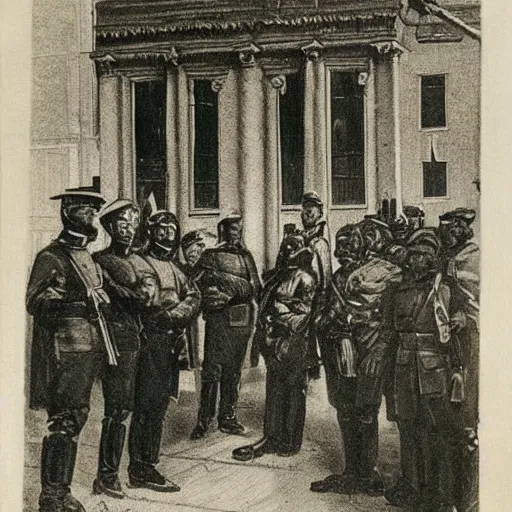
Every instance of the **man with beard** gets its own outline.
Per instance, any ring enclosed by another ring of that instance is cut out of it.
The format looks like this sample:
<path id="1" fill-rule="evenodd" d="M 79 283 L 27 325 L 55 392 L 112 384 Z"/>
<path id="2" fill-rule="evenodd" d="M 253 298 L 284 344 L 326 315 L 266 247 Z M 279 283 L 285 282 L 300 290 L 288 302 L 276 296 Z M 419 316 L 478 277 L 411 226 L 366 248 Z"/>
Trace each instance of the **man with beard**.
<path id="1" fill-rule="evenodd" d="M 409 240 L 404 282 L 388 297 L 384 319 L 384 338 L 395 340 L 397 347 L 393 388 L 395 410 L 400 436 L 401 466 L 401 477 L 396 485 L 386 491 L 385 497 L 391 504 L 402 507 L 410 507 L 423 512 L 456 512 L 455 501 L 456 425 L 452 400 L 454 388 L 454 369 L 450 317 L 452 305 L 450 288 L 438 272 L 440 241 L 433 230 L 419 229 Z"/>
<path id="2" fill-rule="evenodd" d="M 110 300 L 102 288 L 102 273 L 87 250 L 88 244 L 97 238 L 97 230 L 93 224 L 94 218 L 105 201 L 100 194 L 86 189 L 69 189 L 64 193 L 51 198 L 61 200 L 60 212 L 63 228 L 58 238 L 38 253 L 31 272 L 26 298 L 27 310 L 34 318 L 30 407 L 47 409 L 49 434 L 43 438 L 41 462 L 41 481 L 42 489 L 39 500 L 39 512 L 85 512 L 84 508 L 72 495 L 70 490 L 77 453 L 77 439 L 88 417 L 91 389 L 96 376 L 103 371 L 103 388 L 105 399 L 112 397 L 113 390 L 118 387 L 118 369 L 122 359 L 118 351 L 121 347 L 111 338 L 105 324 L 104 309 Z M 123 401 L 123 396 L 116 396 L 116 401 Z"/>
<path id="3" fill-rule="evenodd" d="M 281 245 L 282 265 L 264 287 L 260 306 L 258 326 L 263 341 L 261 347 L 267 367 L 265 412 L 264 421 L 264 437 L 254 444 L 243 446 L 234 450 L 232 456 L 236 460 L 245 461 L 260 457 L 267 453 L 276 453 L 281 456 L 292 456 L 299 452 L 302 445 L 303 432 L 306 412 L 308 332 L 313 299 L 316 287 L 315 278 L 311 268 L 312 252 L 306 246 L 302 235 L 296 233 L 287 236 Z"/>
<path id="4" fill-rule="evenodd" d="M 311 490 L 318 492 L 336 492 L 344 494 L 363 493 L 380 496 L 383 492 L 383 482 L 376 466 L 378 455 L 378 414 L 381 402 L 388 344 L 381 336 L 383 297 L 386 291 L 401 280 L 401 268 L 383 257 L 393 238 L 385 223 L 369 218 L 355 226 L 347 226 L 339 231 L 336 238 L 336 255 L 342 267 L 333 276 L 331 297 L 321 322 L 323 335 L 321 346 L 328 387 L 329 402 L 336 408 L 345 450 L 345 469 L 343 475 L 332 475 L 323 480 L 311 483 Z"/>
<path id="5" fill-rule="evenodd" d="M 191 439 L 200 439 L 206 435 L 215 415 L 217 398 L 220 386 L 220 399 L 218 419 L 218 429 L 227 434 L 241 434 L 245 428 L 237 421 L 236 410 L 242 368 L 249 341 L 254 329 L 257 306 L 261 287 L 255 263 L 251 254 L 244 246 L 242 240 L 242 217 L 234 213 L 222 220 L 218 225 L 219 245 L 205 250 L 196 265 L 195 280 L 202 294 L 201 308 L 206 322 L 204 356 L 198 422 L 191 435 Z"/>
<path id="6" fill-rule="evenodd" d="M 320 357 L 318 353 L 318 334 L 315 327 L 316 321 L 324 305 L 332 278 L 332 265 L 329 242 L 324 233 L 326 225 L 326 220 L 322 221 L 323 213 L 323 204 L 320 198 L 316 192 L 312 191 L 304 194 L 302 201 L 302 208 L 301 217 L 303 228 L 302 233 L 306 241 L 306 245 L 312 249 L 314 255 L 312 267 L 317 279 L 317 289 L 313 306 L 313 313 L 311 318 L 312 324 L 309 334 L 310 338 L 309 345 L 309 376 L 314 379 L 320 378 Z"/>
<path id="7" fill-rule="evenodd" d="M 478 503 L 478 440 L 477 433 L 479 418 L 478 407 L 479 345 L 479 247 L 472 241 L 473 233 L 471 227 L 476 215 L 474 210 L 462 208 L 440 215 L 439 233 L 442 243 L 441 255 L 443 272 L 450 281 L 452 289 L 452 299 L 454 314 L 452 318 L 454 332 L 452 337 L 457 345 L 464 395 L 456 406 L 460 434 L 462 441 L 462 464 L 460 474 L 460 495 L 459 506 L 461 511 L 472 510 Z"/>
<path id="8" fill-rule="evenodd" d="M 150 216 L 147 222 L 149 245 L 143 257 L 153 270 L 156 280 L 151 283 L 152 276 L 146 276 L 143 282 L 145 302 L 145 307 L 141 313 L 143 330 L 141 352 L 139 360 L 135 390 L 135 404 L 130 429 L 129 443 L 130 463 L 128 469 L 130 484 L 134 487 L 140 487 L 162 492 L 174 492 L 180 490 L 179 486 L 169 481 L 154 468 L 158 462 L 164 418 L 171 398 L 178 399 L 179 375 L 178 359 L 184 344 L 184 330 L 198 312 L 200 300 L 199 292 L 172 261 L 179 245 L 177 235 L 179 228 L 176 217 L 171 212 L 159 211 Z"/>
<path id="9" fill-rule="evenodd" d="M 100 264 L 108 280 L 106 288 L 111 298 L 114 311 L 110 318 L 109 328 L 121 342 L 119 346 L 120 362 L 116 368 L 117 385 L 105 398 L 105 415 L 102 425 L 99 462 L 97 476 L 93 486 L 93 491 L 98 494 L 105 494 L 114 498 L 124 498 L 118 474 L 126 433 L 125 421 L 133 408 L 133 397 L 138 353 L 140 345 L 140 326 L 139 313 L 142 306 L 142 297 L 139 290 L 142 277 L 154 273 L 150 265 L 139 255 L 134 252 L 133 243 L 139 224 L 139 208 L 130 200 L 118 199 L 104 209 L 100 217 L 100 222 L 111 238 L 111 243 L 109 247 L 93 256 L 95 261 Z M 117 399 L 118 395 L 122 396 L 122 400 Z"/>

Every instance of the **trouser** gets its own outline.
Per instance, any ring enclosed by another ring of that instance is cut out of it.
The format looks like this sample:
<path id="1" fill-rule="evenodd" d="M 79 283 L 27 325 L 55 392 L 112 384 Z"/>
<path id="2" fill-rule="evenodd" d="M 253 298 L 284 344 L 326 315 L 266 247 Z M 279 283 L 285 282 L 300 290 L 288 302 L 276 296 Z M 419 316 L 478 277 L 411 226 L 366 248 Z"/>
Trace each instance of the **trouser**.
<path id="1" fill-rule="evenodd" d="M 137 466 L 155 466 L 158 462 L 162 435 L 163 423 L 171 397 L 177 395 L 177 381 L 179 377 L 178 361 L 182 344 L 176 344 L 176 340 L 166 339 L 159 343 L 151 343 L 142 350 L 139 359 L 135 389 L 134 409 L 130 426 L 129 442 L 130 468 Z"/>
<path id="2" fill-rule="evenodd" d="M 267 363 L 265 412 L 264 419 L 264 433 L 270 442 L 276 446 L 292 450 L 300 450 L 302 443 L 306 411 L 307 375 L 306 365 L 286 365 L 272 358 Z"/>
<path id="3" fill-rule="evenodd" d="M 206 425 L 210 424 L 215 415 L 217 399 L 220 393 L 218 418 L 219 422 L 236 419 L 236 406 L 238 401 L 241 373 L 251 332 L 251 326 L 235 327 L 229 325 L 229 316 L 225 311 L 217 314 L 209 314 L 206 319 L 204 358 L 201 377 L 202 381 L 198 422 Z"/>
<path id="4" fill-rule="evenodd" d="M 336 402 L 337 417 L 344 444 L 345 458 L 345 471 L 356 474 L 363 478 L 370 477 L 377 466 L 379 441 L 378 434 L 378 415 L 380 403 L 380 396 L 367 405 L 362 402 L 358 388 L 360 384 L 357 377 L 340 378 L 337 401 Z"/>
<path id="5" fill-rule="evenodd" d="M 460 472 L 460 440 L 453 421 L 453 412 L 446 397 L 434 398 L 421 397 L 416 417 L 399 418 L 398 425 L 400 436 L 400 445 L 402 477 L 408 481 L 413 487 L 419 491 L 423 501 L 433 503 L 455 504 L 457 493 L 456 475 Z"/>
<path id="6" fill-rule="evenodd" d="M 104 401 L 104 415 L 99 453 L 98 476 L 105 479 L 116 478 L 123 447 L 125 429 L 124 422 L 132 408 L 134 375 L 138 352 L 121 352 L 118 358 L 118 366 L 108 366 L 106 355 L 102 353 L 71 353 L 61 352 L 58 360 L 51 361 L 51 375 L 49 387 L 48 423 L 49 433 L 43 440 L 43 446 L 41 468 L 41 477 L 43 492 L 64 493 L 69 492 L 77 451 L 77 439 L 88 417 L 90 398 L 93 382 L 97 376 L 101 378 Z"/>

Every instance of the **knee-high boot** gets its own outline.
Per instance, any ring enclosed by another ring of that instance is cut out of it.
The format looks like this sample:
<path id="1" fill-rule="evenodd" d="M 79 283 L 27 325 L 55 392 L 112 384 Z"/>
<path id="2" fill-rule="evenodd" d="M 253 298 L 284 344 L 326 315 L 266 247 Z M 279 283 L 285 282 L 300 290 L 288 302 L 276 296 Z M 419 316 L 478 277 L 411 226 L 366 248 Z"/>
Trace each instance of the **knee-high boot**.
<path id="1" fill-rule="evenodd" d="M 378 451 L 378 419 L 377 415 L 373 415 L 359 419 L 360 444 L 359 463 L 359 468 L 360 488 L 361 492 L 372 495 L 382 495 L 384 491 L 384 484 L 382 478 L 377 469 Z"/>
<path id="2" fill-rule="evenodd" d="M 112 417 L 104 417 L 102 424 L 102 429 L 100 441 L 99 457 L 97 478 L 94 483 L 93 488 L 94 492 L 100 494 L 105 494 L 114 498 L 124 498 L 124 494 L 121 488 L 118 476 L 119 467 L 123 450 L 126 432 L 126 427 L 119 419 Z"/>
<path id="3" fill-rule="evenodd" d="M 40 512 L 85 512 L 84 507 L 71 495 L 70 488 L 73 476 L 76 459 L 77 449 L 77 443 L 68 435 L 60 433 L 53 433 L 43 439 L 41 463 L 41 479 L 42 489 L 39 501 Z"/>
<path id="4" fill-rule="evenodd" d="M 243 433 L 246 428 L 238 422 L 236 414 L 236 408 L 239 395 L 240 373 L 230 372 L 223 372 L 221 377 L 220 388 L 220 395 L 219 414 L 218 418 L 219 428 L 224 433 L 237 435 Z"/>
<path id="5" fill-rule="evenodd" d="M 191 439 L 200 439 L 206 436 L 207 433 L 215 416 L 218 394 L 219 382 L 215 380 L 203 380 L 201 387 L 199 412 L 198 413 L 198 418 L 196 426 L 192 432 Z"/>

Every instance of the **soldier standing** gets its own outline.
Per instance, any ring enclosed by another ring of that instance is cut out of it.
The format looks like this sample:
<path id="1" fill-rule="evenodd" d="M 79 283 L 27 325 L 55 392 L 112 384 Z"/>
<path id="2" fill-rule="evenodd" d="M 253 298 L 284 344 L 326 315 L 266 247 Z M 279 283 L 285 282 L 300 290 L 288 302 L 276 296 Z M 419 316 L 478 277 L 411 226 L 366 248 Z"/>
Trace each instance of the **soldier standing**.
<path id="1" fill-rule="evenodd" d="M 150 276 L 146 277 L 145 290 L 146 306 L 141 312 L 142 326 L 142 344 L 138 367 L 135 391 L 135 404 L 130 429 L 129 444 L 130 462 L 128 470 L 131 485 L 161 492 L 174 492 L 180 490 L 179 486 L 168 480 L 157 471 L 155 467 L 158 462 L 164 418 L 171 398 L 178 399 L 179 375 L 178 359 L 184 344 L 184 330 L 198 313 L 200 300 L 200 294 L 196 287 L 190 284 L 186 277 L 172 260 L 178 242 L 176 238 L 179 228 L 176 217 L 170 212 L 160 211 L 154 213 L 147 221 L 149 240 L 149 246 L 143 257 L 153 270 L 156 282 L 151 283 Z"/>
<path id="2" fill-rule="evenodd" d="M 439 272 L 438 260 L 440 241 L 433 230 L 421 229 L 413 234 L 408 243 L 408 253 L 404 281 L 388 298 L 386 305 L 384 335 L 387 339 L 396 340 L 397 347 L 393 387 L 395 412 L 400 435 L 401 468 L 402 474 L 396 485 L 386 491 L 385 497 L 391 504 L 402 507 L 412 506 L 421 511 L 455 512 L 455 486 L 456 440 L 457 432 L 452 400 L 454 367 L 452 340 L 450 334 L 451 291 Z"/>
<path id="3" fill-rule="evenodd" d="M 63 228 L 58 238 L 37 254 L 31 273 L 26 296 L 27 310 L 34 318 L 30 407 L 45 408 L 48 413 L 48 434 L 43 440 L 41 467 L 41 479 L 42 489 L 39 500 L 39 512 L 85 512 L 84 508 L 72 495 L 70 490 L 77 453 L 77 439 L 88 417 L 92 385 L 97 375 L 102 373 L 104 398 L 113 407 L 122 407 L 130 399 L 128 390 L 122 387 L 119 368 L 122 363 L 121 347 L 110 336 L 105 324 L 104 310 L 110 299 L 103 289 L 101 270 L 94 262 L 86 246 L 97 238 L 97 230 L 93 224 L 94 218 L 105 201 L 98 193 L 84 189 L 69 189 L 64 193 L 51 198 L 61 200 L 60 212 Z M 116 389 L 127 392 L 113 393 Z"/>
<path id="4" fill-rule="evenodd" d="M 133 243 L 139 224 L 139 208 L 130 200 L 118 199 L 105 208 L 100 217 L 100 222 L 111 238 L 111 245 L 104 250 L 94 254 L 94 260 L 99 263 L 108 279 L 107 291 L 111 297 L 115 312 L 109 324 L 110 329 L 122 343 L 119 350 L 121 360 L 126 360 L 116 370 L 118 379 L 117 386 L 105 399 L 105 416 L 102 426 L 99 461 L 97 477 L 94 483 L 94 492 L 116 498 L 124 498 L 118 474 L 126 433 L 125 421 L 133 408 L 133 398 L 138 352 L 140 345 L 140 322 L 139 315 L 143 298 L 140 292 L 140 285 L 144 276 L 153 274 L 153 270 L 143 258 L 134 252 Z M 122 393 L 124 400 L 120 405 L 115 398 L 117 393 Z"/>
<path id="5" fill-rule="evenodd" d="M 320 358 L 318 354 L 318 338 L 315 326 L 315 321 L 324 305 L 329 287 L 332 279 L 332 265 L 329 242 L 324 233 L 326 225 L 326 221 L 322 219 L 324 205 L 317 193 L 313 191 L 304 194 L 302 201 L 302 207 L 301 218 L 303 226 L 303 235 L 306 241 L 307 246 L 311 248 L 314 254 L 312 267 L 317 279 L 317 289 L 313 306 L 312 325 L 309 335 L 310 336 L 309 351 L 309 374 L 311 378 L 318 379 L 319 377 Z"/>
<path id="6" fill-rule="evenodd" d="M 311 267 L 313 252 L 306 247 L 303 236 L 297 233 L 286 237 L 281 245 L 282 265 L 265 286 L 262 295 L 258 325 L 263 341 L 260 345 L 267 365 L 265 414 L 264 421 L 264 437 L 256 443 L 235 449 L 232 455 L 234 459 L 244 461 L 260 457 L 267 453 L 276 453 L 281 456 L 290 456 L 298 453 L 301 448 L 306 411 L 308 332 L 316 283 Z"/>
<path id="7" fill-rule="evenodd" d="M 401 281 L 401 268 L 384 258 L 392 237 L 389 228 L 380 221 L 372 219 L 340 229 L 336 238 L 336 255 L 342 267 L 334 275 L 331 294 L 322 324 L 324 334 L 321 346 L 324 358 L 330 403 L 336 408 L 345 451 L 345 469 L 343 475 L 332 475 L 323 480 L 312 483 L 311 490 L 318 492 L 334 492 L 349 494 L 360 492 L 375 495 L 382 494 L 384 489 L 383 481 L 377 469 L 378 447 L 378 414 L 381 402 L 388 344 L 381 336 L 383 299 L 386 290 Z"/>
<path id="8" fill-rule="evenodd" d="M 473 209 L 459 208 L 440 216 L 439 232 L 442 243 L 441 255 L 443 272 L 451 284 L 453 309 L 455 313 L 452 316 L 454 341 L 458 346 L 461 374 L 464 387 L 464 396 L 456 407 L 460 434 L 462 439 L 461 467 L 459 488 L 460 496 L 459 504 L 461 511 L 472 510 L 478 503 L 478 424 L 479 420 L 478 407 L 479 347 L 479 247 L 472 241 L 473 235 L 472 224 L 476 215 Z"/>
<path id="9" fill-rule="evenodd" d="M 218 426 L 221 431 L 228 434 L 241 434 L 245 428 L 237 421 L 236 412 L 241 372 L 249 340 L 253 332 L 258 301 L 261 286 L 255 263 L 251 254 L 244 246 L 242 240 L 242 217 L 234 213 L 222 220 L 218 225 L 219 237 L 219 245 L 204 251 L 196 266 L 195 280 L 202 294 L 201 308 L 206 322 L 204 356 L 198 422 L 191 435 L 192 440 L 205 437 L 215 415 L 217 398 L 220 385 L 220 399 L 218 419 Z"/>

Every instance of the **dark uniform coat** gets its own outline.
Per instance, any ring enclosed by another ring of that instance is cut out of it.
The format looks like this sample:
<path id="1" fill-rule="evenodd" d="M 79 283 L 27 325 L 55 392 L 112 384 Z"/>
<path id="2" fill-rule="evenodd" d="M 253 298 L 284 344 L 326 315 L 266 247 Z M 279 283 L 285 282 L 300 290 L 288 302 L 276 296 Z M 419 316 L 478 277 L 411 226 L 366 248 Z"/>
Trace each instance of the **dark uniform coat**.
<path id="1" fill-rule="evenodd" d="M 217 247 L 206 249 L 202 254 L 196 266 L 195 280 L 203 298 L 202 303 L 202 309 L 206 323 L 204 369 L 219 366 L 239 373 L 246 353 L 248 342 L 255 326 L 256 306 L 261 287 L 255 263 L 253 258 L 249 251 L 242 247 L 225 244 L 221 244 Z M 212 309 L 206 299 L 205 294 L 210 287 L 215 287 L 221 291 L 227 293 L 233 297 L 229 303 L 218 309 Z"/>

